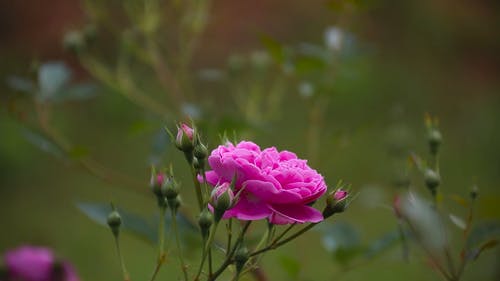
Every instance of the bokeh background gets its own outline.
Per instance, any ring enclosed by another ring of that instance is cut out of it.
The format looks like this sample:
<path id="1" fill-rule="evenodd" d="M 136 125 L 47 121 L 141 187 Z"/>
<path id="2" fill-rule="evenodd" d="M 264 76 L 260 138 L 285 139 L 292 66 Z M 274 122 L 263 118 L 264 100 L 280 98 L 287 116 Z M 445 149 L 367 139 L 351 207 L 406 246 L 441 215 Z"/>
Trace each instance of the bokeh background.
<path id="1" fill-rule="evenodd" d="M 137 90 L 162 106 L 155 113 L 125 94 L 129 88 L 104 82 L 96 73 L 95 60 L 111 69 L 120 63 L 123 50 L 132 50 L 148 41 L 135 33 L 138 28 L 127 17 L 122 1 L 22 1 L 0 1 L 0 156 L 0 252 L 25 243 L 49 246 L 74 263 L 83 280 L 120 280 L 120 272 L 109 230 L 92 222 L 76 208 L 78 202 L 114 202 L 123 208 L 145 216 L 154 216 L 157 207 L 147 186 L 150 164 L 165 165 L 172 162 L 185 188 L 186 211 L 193 209 L 188 173 L 181 155 L 168 142 L 163 126 L 174 128 L 176 121 L 185 121 L 190 114 L 198 123 L 211 148 L 218 144 L 220 133 L 250 139 L 262 145 L 294 151 L 324 175 L 330 187 L 340 179 L 352 184 L 358 196 L 346 213 L 332 219 L 332 224 L 349 224 L 358 235 L 353 243 L 368 244 L 397 227 L 391 208 L 393 198 L 397 192 L 394 183 L 406 168 L 408 155 L 413 152 L 426 157 L 425 112 L 437 116 L 444 139 L 440 161 L 445 206 L 462 217 L 466 212 L 450 198 L 455 194 L 466 197 L 473 184 L 480 188 L 480 197 L 475 214 L 477 223 L 498 222 L 500 209 L 500 129 L 500 69 L 499 2 L 486 0 L 362 1 L 212 1 L 188 63 L 172 63 L 181 94 L 175 99 L 154 74 L 159 69 L 126 52 L 127 80 L 132 76 Z M 439 280 L 417 247 L 412 246 L 409 262 L 402 260 L 400 245 L 395 245 L 372 259 L 346 265 L 331 253 L 318 230 L 300 238 L 297 242 L 265 257 L 262 267 L 271 280 Z M 39 66 L 51 61 L 63 61 L 72 74 L 69 85 L 89 84 L 93 95 L 45 104 L 31 94 L 24 93 L 11 77 L 23 77 L 36 84 Z M 154 266 L 155 247 L 132 235 L 123 235 L 123 250 L 133 281 L 147 277 Z M 179 46 L 179 21 L 167 4 L 158 9 L 162 26 L 153 36 L 168 60 L 184 53 L 171 46 Z M 463 280 L 500 280 L 500 251 L 492 250 L 470 265 Z M 69 31 L 83 31 L 90 23 L 95 30 L 94 42 L 76 54 L 64 48 L 63 40 Z M 52 135 L 69 146 L 69 157 L 43 135 L 43 116 L 49 120 Z M 325 33 L 331 26 L 342 33 L 340 48 L 325 43 Z M 409 176 L 416 191 L 427 197 L 421 176 L 413 169 Z M 177 263 L 172 259 L 160 278 L 177 278 Z M 460 231 L 450 223 L 454 245 L 460 246 Z M 140 15 L 142 7 L 129 4 L 129 13 Z"/>

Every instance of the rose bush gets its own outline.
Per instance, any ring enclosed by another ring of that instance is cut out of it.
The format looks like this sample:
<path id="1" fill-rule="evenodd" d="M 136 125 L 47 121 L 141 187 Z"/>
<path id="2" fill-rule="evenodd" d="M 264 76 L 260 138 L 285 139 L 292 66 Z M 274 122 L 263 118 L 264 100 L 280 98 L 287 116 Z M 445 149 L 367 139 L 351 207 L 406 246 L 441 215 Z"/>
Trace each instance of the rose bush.
<path id="1" fill-rule="evenodd" d="M 287 151 L 279 151 L 274 147 L 261 150 L 259 146 L 252 142 L 243 141 L 235 145 L 228 143 L 213 150 L 207 161 L 212 169 L 206 173 L 207 182 L 213 186 L 224 183 L 230 183 L 235 176 L 235 193 L 243 189 L 234 207 L 224 213 L 224 218 L 236 217 L 241 220 L 257 220 L 267 218 L 274 224 L 283 224 L 313 222 L 320 222 L 323 218 L 322 213 L 309 205 L 324 194 L 327 188 L 323 178 L 319 173 L 309 167 L 306 160 L 299 159 L 294 153 Z"/>

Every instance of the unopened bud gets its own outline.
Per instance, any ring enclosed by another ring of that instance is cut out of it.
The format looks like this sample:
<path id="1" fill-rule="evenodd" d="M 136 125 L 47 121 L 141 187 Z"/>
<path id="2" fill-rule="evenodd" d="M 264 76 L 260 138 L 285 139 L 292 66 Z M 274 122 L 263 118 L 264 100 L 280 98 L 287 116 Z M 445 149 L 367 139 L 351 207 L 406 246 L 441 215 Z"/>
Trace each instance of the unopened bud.
<path id="1" fill-rule="evenodd" d="M 431 192 L 434 196 L 435 194 L 436 196 L 437 188 L 440 184 L 441 180 L 439 174 L 434 171 L 431 169 L 427 169 L 425 172 L 424 176 L 425 180 L 425 183 L 427 187 Z"/>
<path id="2" fill-rule="evenodd" d="M 118 236 L 120 227 L 122 222 L 120 214 L 115 210 L 114 210 L 108 215 L 107 219 L 107 223 L 110 228 L 115 236 Z"/>
<path id="3" fill-rule="evenodd" d="M 234 204 L 234 194 L 230 187 L 230 184 L 227 182 L 215 187 L 211 194 L 210 202 L 214 209 L 214 218 L 216 222 L 220 221 L 226 211 L 231 208 Z"/>
<path id="4" fill-rule="evenodd" d="M 214 221 L 212 213 L 206 209 L 201 212 L 199 217 L 198 220 L 198 224 L 201 230 L 203 238 L 207 238 L 209 233 L 210 228 Z"/>
<path id="5" fill-rule="evenodd" d="M 324 219 L 325 218 L 329 217 L 336 213 L 341 213 L 345 211 L 347 204 L 347 199 L 349 195 L 348 191 L 347 191 L 340 188 L 333 192 L 328 195 L 326 199 L 326 206 L 323 212 Z"/>
<path id="6" fill-rule="evenodd" d="M 204 161 L 203 159 L 199 159 L 196 157 L 194 157 L 193 160 L 192 164 L 195 169 L 199 171 L 199 170 L 203 170 L 204 168 Z"/>
<path id="7" fill-rule="evenodd" d="M 179 127 L 178 128 L 175 145 L 180 150 L 186 153 L 190 153 L 193 151 L 194 147 L 194 130 L 190 127 L 184 123 L 181 123 Z"/>
<path id="8" fill-rule="evenodd" d="M 429 147 L 431 154 L 436 155 L 438 152 L 440 145 L 442 142 L 442 138 L 441 134 L 439 130 L 435 128 L 431 129 L 430 129 L 429 133 L 428 138 Z"/>
<path id="9" fill-rule="evenodd" d="M 206 159 L 208 155 L 208 151 L 206 146 L 200 142 L 194 148 L 194 156 L 199 159 Z"/>
<path id="10" fill-rule="evenodd" d="M 248 249 L 244 246 L 243 245 L 239 247 L 235 254 L 234 258 L 236 269 L 237 272 L 240 273 L 244 267 L 245 263 L 248 261 L 249 257 L 249 253 Z"/>
<path id="11" fill-rule="evenodd" d="M 173 213 L 176 213 L 179 208 L 182 204 L 182 201 L 179 194 L 175 198 L 167 199 L 168 203 L 168 205 L 170 209 Z"/>
<path id="12" fill-rule="evenodd" d="M 162 192 L 162 194 L 168 199 L 166 200 L 174 199 L 179 193 L 179 184 L 172 178 L 167 179 L 169 180 L 164 181 L 164 182 L 161 188 Z"/>

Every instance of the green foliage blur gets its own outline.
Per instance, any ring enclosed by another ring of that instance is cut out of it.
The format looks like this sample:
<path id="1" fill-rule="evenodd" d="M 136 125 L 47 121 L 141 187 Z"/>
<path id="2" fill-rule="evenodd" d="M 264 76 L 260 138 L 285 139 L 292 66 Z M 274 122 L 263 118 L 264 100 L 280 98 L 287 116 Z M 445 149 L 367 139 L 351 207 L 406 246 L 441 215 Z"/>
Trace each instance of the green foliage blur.
<path id="1" fill-rule="evenodd" d="M 271 146 L 295 152 L 321 173 L 331 188 L 341 179 L 351 184 L 357 196 L 348 209 L 323 228 L 310 233 L 279 251 L 268 253 L 261 264 L 269 280 L 441 280 L 416 244 L 404 249 L 392 207 L 399 179 L 407 176 L 413 190 L 430 200 L 423 178 L 410 162 L 410 155 L 427 155 L 425 113 L 438 117 L 443 140 L 440 156 L 442 204 L 455 216 L 466 217 L 466 211 L 457 201 L 467 197 L 474 184 L 480 188 L 474 216 L 475 225 L 500 224 L 500 131 L 497 126 L 500 118 L 499 4 L 493 1 L 390 1 L 378 0 L 282 1 L 162 1 L 156 0 L 134 1 L 58 1 L 43 7 L 36 1 L 0 5 L 1 30 L 0 64 L 0 223 L 0 252 L 22 244 L 46 245 L 73 262 L 83 280 L 122 280 L 110 230 L 93 222 L 79 210 L 90 206 L 112 202 L 131 214 L 155 220 L 157 213 L 155 200 L 148 186 L 151 165 L 166 166 L 172 163 L 183 188 L 184 210 L 193 217 L 196 203 L 186 162 L 170 141 L 164 127 L 174 130 L 176 122 L 194 120 L 211 149 L 219 144 L 223 135 L 231 139 L 254 141 L 263 147 Z M 130 233 L 123 235 L 122 250 L 133 280 L 146 279 L 154 268 L 156 249 L 143 226 L 138 232 L 133 222 Z M 468 267 L 462 280 L 500 280 L 500 250 L 490 249 Z M 172 236 L 167 242 L 171 254 L 158 279 L 180 278 Z M 452 246 L 461 247 L 461 232 L 453 218 L 448 222 Z M 196 251 L 188 252 L 188 259 L 197 260 Z"/>

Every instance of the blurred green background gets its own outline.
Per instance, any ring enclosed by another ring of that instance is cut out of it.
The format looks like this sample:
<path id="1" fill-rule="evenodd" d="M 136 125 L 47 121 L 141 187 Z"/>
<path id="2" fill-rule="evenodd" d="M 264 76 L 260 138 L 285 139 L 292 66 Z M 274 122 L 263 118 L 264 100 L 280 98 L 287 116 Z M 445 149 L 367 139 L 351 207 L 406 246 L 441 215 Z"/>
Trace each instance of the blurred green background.
<path id="1" fill-rule="evenodd" d="M 340 178 L 352 184 L 358 196 L 346 213 L 332 219 L 331 223 L 348 223 L 358 231 L 360 243 L 367 244 L 398 227 L 390 206 L 396 191 L 393 184 L 405 169 L 410 151 L 426 157 L 426 133 L 423 120 L 425 112 L 437 116 L 444 139 L 440 160 L 445 207 L 463 217 L 466 211 L 450 199 L 454 193 L 466 197 L 473 184 L 480 187 L 480 196 L 475 215 L 476 223 L 498 221 L 500 209 L 500 129 L 500 55 L 500 5 L 494 1 L 415 1 L 354 0 L 346 1 L 211 1 L 187 1 L 178 16 L 171 4 L 160 1 L 160 8 L 141 18 L 143 6 L 137 1 L 72 1 L 54 0 L 49 2 L 29 1 L 1 1 L 0 6 L 0 93 L 0 201 L 0 252 L 24 243 L 51 246 L 60 256 L 73 261 L 83 280 L 120 280 L 120 270 L 109 230 L 92 222 L 75 208 L 77 202 L 114 202 L 122 208 L 147 216 L 156 214 L 155 201 L 148 188 L 150 164 L 165 165 L 172 163 L 184 187 L 185 211 L 192 210 L 194 205 L 187 168 L 179 152 L 169 144 L 162 126 L 174 128 L 175 122 L 194 117 L 211 149 L 216 146 L 222 133 L 252 140 L 263 147 L 272 146 L 293 151 L 324 175 L 331 188 Z M 268 253 L 262 267 L 271 280 L 439 280 L 438 274 L 429 267 L 421 250 L 413 244 L 409 262 L 403 261 L 399 244 L 357 266 L 343 266 L 323 245 L 320 232 L 312 232 L 281 250 Z M 64 61 L 72 74 L 68 87 L 90 82 L 91 95 L 81 98 L 45 101 L 23 92 L 11 77 L 24 77 L 36 84 L 39 66 L 50 61 Z M 146 279 L 154 267 L 156 248 L 132 235 L 124 235 L 123 250 L 133 280 Z M 463 280 L 500 280 L 500 251 L 496 249 L 486 253 L 466 270 Z M 141 48 L 151 40 L 170 63 L 181 94 L 176 97 L 170 80 L 161 82 L 162 66 L 149 59 L 141 60 Z M 83 32 L 90 24 L 96 29 L 94 41 L 76 54 L 64 49 L 63 39 L 71 31 Z M 325 46 L 325 31 L 334 26 L 342 31 L 341 48 Z M 44 137 L 44 115 L 55 134 L 68 147 L 61 149 Z M 171 259 L 158 280 L 180 277 L 176 260 Z M 143 34 L 137 22 L 155 17 L 159 24 L 150 34 Z M 157 111 L 142 107 L 134 96 L 145 94 L 161 108 Z M 102 79 L 100 66 L 117 69 L 117 75 L 127 81 Z M 426 196 L 422 179 L 415 170 L 410 175 L 413 189 Z M 460 231 L 450 223 L 454 245 L 460 246 Z M 183 44 L 183 34 L 192 34 L 194 44 Z M 182 20 L 191 18 L 196 22 L 186 27 Z M 208 10 L 197 11 L 201 2 Z M 201 19 L 200 30 L 194 25 Z"/>

